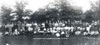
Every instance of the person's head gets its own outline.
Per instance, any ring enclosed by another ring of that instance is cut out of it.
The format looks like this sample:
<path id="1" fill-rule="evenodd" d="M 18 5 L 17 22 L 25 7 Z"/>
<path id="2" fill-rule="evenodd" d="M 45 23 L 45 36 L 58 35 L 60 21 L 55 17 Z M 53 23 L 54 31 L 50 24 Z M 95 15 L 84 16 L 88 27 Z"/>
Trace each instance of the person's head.
<path id="1" fill-rule="evenodd" d="M 8 21 L 7 24 L 10 24 Z"/>
<path id="2" fill-rule="evenodd" d="M 18 21 L 18 23 L 21 23 L 21 21 Z"/>

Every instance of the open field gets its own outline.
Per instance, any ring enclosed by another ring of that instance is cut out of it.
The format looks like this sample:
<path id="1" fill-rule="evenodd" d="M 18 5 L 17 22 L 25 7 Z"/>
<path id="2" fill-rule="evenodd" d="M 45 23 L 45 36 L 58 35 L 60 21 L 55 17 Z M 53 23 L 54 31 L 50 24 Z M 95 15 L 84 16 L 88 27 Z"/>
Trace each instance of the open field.
<path id="1" fill-rule="evenodd" d="M 45 36 L 44 38 L 42 37 L 38 38 L 40 37 L 37 38 L 33 36 L 28 36 L 22 35 L 24 36 L 20 35 L 18 36 L 0 36 L 0 45 L 8 45 L 6 44 L 13 45 L 100 45 L 100 37 L 99 36 L 97 37 L 88 37 L 76 36 L 72 36 L 68 38 L 60 38 L 54 37 L 56 38 L 50 38 Z"/>

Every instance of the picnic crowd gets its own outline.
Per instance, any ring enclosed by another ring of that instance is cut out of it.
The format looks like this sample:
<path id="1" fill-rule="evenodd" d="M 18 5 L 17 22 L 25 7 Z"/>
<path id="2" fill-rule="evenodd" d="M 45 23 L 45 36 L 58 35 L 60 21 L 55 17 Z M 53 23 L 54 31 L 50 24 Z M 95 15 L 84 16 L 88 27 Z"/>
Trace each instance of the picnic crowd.
<path id="1" fill-rule="evenodd" d="M 18 21 L 17 23 L 9 23 L 1 25 L 0 24 L 0 29 L 1 33 L 0 34 L 5 35 L 54 35 L 58 37 L 62 36 L 69 37 L 71 35 L 83 35 L 84 36 L 89 35 L 93 36 L 94 35 L 99 35 L 100 31 L 98 23 L 99 25 L 99 23 L 94 21 L 94 22 L 91 23 L 79 21 L 72 21 L 74 22 L 68 21 L 55 21 L 57 22 L 48 21 L 39 23 L 41 22 L 37 23 L 39 22 L 22 22 Z"/>

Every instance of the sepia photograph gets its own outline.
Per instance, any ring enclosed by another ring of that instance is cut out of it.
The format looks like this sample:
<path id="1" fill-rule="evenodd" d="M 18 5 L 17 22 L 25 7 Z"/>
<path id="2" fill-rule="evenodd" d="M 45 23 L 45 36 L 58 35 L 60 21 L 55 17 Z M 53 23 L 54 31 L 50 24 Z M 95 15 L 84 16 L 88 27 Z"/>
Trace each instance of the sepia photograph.
<path id="1" fill-rule="evenodd" d="M 0 0 L 0 45 L 100 45 L 100 0 Z"/>

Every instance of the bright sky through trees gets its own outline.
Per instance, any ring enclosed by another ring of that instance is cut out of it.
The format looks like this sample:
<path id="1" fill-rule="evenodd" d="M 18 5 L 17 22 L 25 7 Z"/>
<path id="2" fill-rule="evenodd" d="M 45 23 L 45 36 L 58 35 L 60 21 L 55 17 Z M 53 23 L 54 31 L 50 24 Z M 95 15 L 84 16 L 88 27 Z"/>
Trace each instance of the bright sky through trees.
<path id="1" fill-rule="evenodd" d="M 30 10 L 35 11 L 40 8 L 44 6 L 45 6 L 51 2 L 54 2 L 54 0 L 0 0 L 0 7 L 3 5 L 8 5 L 6 6 L 10 5 L 8 6 L 14 6 L 15 5 L 15 1 L 24 1 L 28 2 L 28 5 L 25 7 L 28 9 L 32 9 Z M 98 0 L 69 0 L 71 4 L 77 6 L 82 7 L 82 10 L 85 11 L 91 9 L 91 7 L 90 2 L 94 2 Z"/>

